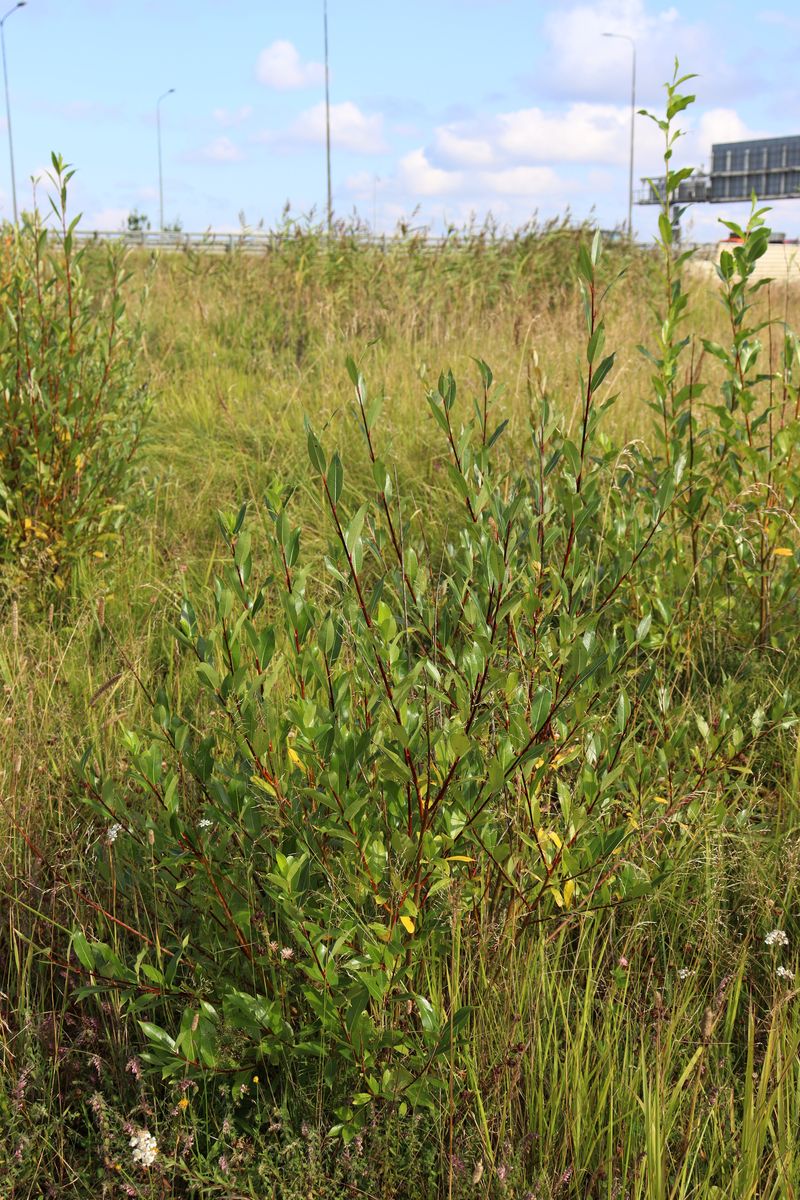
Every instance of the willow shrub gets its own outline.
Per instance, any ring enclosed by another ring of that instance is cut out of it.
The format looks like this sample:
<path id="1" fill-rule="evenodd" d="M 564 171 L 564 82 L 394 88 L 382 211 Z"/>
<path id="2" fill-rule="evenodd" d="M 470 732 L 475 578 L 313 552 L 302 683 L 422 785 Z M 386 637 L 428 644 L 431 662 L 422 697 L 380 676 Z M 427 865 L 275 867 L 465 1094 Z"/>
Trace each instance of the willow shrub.
<path id="1" fill-rule="evenodd" d="M 729 334 L 727 344 L 688 335 L 690 294 L 685 285 L 685 269 L 694 254 L 674 245 L 672 215 L 684 212 L 677 204 L 678 187 L 691 168 L 675 169 L 672 161 L 679 134 L 673 119 L 695 100 L 680 89 L 693 75 L 680 76 L 677 65 L 668 89 L 665 118 L 652 117 L 665 139 L 665 186 L 657 240 L 663 263 L 663 306 L 656 315 L 658 335 L 653 354 L 652 401 L 659 452 L 652 469 L 672 465 L 682 481 L 653 589 L 656 615 L 675 647 L 688 645 L 690 661 L 697 653 L 697 637 L 731 638 L 740 656 L 756 644 L 763 653 L 771 646 L 785 653 L 794 647 L 797 616 L 797 511 L 800 493 L 800 337 L 773 313 L 771 296 L 757 308 L 770 279 L 753 280 L 771 233 L 754 198 L 747 225 L 722 221 L 731 236 L 731 247 L 722 251 L 716 271 Z M 717 379 L 707 380 L 709 364 L 716 366 Z"/>
<path id="2" fill-rule="evenodd" d="M 565 434 L 542 391 L 533 398 L 530 469 L 520 476 L 504 468 L 491 369 L 479 362 L 480 388 L 466 407 L 449 372 L 427 396 L 429 418 L 448 453 L 438 544 L 409 500 L 395 491 L 395 473 L 380 446 L 379 407 L 354 362 L 348 361 L 357 417 L 372 465 L 373 495 L 358 507 L 349 496 L 345 456 L 327 448 L 308 427 L 309 488 L 327 513 L 331 534 L 327 553 L 306 559 L 290 496 L 275 489 L 265 499 L 265 533 L 255 538 L 245 510 L 219 518 L 229 562 L 214 584 L 215 618 L 203 625 L 187 600 L 175 631 L 179 646 L 193 658 L 207 704 L 160 690 L 153 698 L 153 733 L 127 733 L 128 781 L 105 778 L 88 753 L 81 766 L 89 804 L 114 833 L 98 853 L 97 870 L 129 902 L 124 943 L 119 929 L 76 931 L 71 944 L 88 993 L 114 988 L 140 1021 L 148 1062 L 165 1076 L 215 1077 L 236 1095 L 255 1078 L 289 1111 L 322 1092 L 332 1126 L 350 1139 L 376 1106 L 436 1107 L 464 1088 L 459 1056 L 482 985 L 447 982 L 455 921 L 490 946 L 497 966 L 511 943 L 644 895 L 659 880 L 707 794 L 736 799 L 746 785 L 732 761 L 771 724 L 741 726 L 728 712 L 698 753 L 698 714 L 665 701 L 674 683 L 651 608 L 656 550 L 673 530 L 682 464 L 652 461 L 631 446 L 623 454 L 601 432 L 615 360 L 606 352 L 597 269 L 602 247 L 597 236 L 578 256 L 587 332 L 580 426 L 574 439 Z"/>
<path id="3" fill-rule="evenodd" d="M 697 375 L 680 376 L 687 297 L 671 239 L 673 117 L 689 103 L 677 74 L 668 92 L 665 212 L 661 227 L 667 311 L 659 316 L 653 383 L 662 448 L 617 447 L 602 433 L 602 419 L 612 404 L 613 354 L 605 352 L 599 235 L 577 257 L 587 332 L 577 432 L 567 435 L 533 367 L 528 467 L 515 473 L 502 456 L 504 429 L 489 366 L 477 362 L 479 389 L 467 402 L 449 371 L 427 395 L 428 416 L 447 460 L 434 521 L 419 513 L 381 444 L 380 408 L 354 361 L 348 360 L 355 415 L 372 469 L 373 492 L 363 504 L 348 487 L 347 457 L 307 429 L 308 493 L 327 514 L 328 550 L 305 555 L 292 495 L 274 487 L 265 498 L 260 535 L 244 508 L 219 518 L 228 563 L 214 582 L 214 616 L 203 622 L 187 599 L 175 628 L 177 643 L 196 662 L 197 695 L 164 685 L 153 698 L 153 729 L 126 733 L 127 777 L 107 777 L 88 751 L 80 765 L 87 802 L 109 833 L 97 846 L 96 870 L 115 905 L 71 938 L 84 998 L 111 990 L 138 1022 L 152 1069 L 218 1087 L 237 1100 L 243 1131 L 256 1119 L 246 1091 L 257 1086 L 295 1120 L 307 1113 L 350 1140 L 380 1108 L 468 1112 L 466 1045 L 477 1007 L 494 1004 L 512 948 L 637 900 L 657 884 L 700 822 L 747 821 L 761 784 L 753 768 L 756 748 L 795 720 L 790 693 L 774 684 L 755 712 L 721 670 L 715 688 L 698 679 L 692 654 L 724 618 L 731 637 L 763 654 L 790 649 L 796 589 L 792 589 L 798 394 L 796 340 L 785 330 L 781 368 L 759 375 L 757 330 L 749 316 L 753 267 L 766 242 L 757 213 L 720 269 L 732 348 L 706 347 L 724 366 L 720 400 L 699 408 Z M 213 1116 L 215 1088 L 205 1089 L 209 1138 L 228 1101 Z"/>
<path id="4" fill-rule="evenodd" d="M 23 216 L 21 228 L 10 231 L 4 245 L 0 283 L 3 315 L 0 325 L 0 557 L 18 577 L 50 580 L 60 589 L 76 560 L 92 555 L 103 556 L 129 509 L 136 480 L 134 462 L 147 412 L 146 392 L 134 379 L 138 330 L 127 319 L 123 293 L 127 277 L 122 247 L 79 247 L 74 239 L 78 218 L 67 220 L 67 189 L 73 173 L 58 155 L 52 155 L 55 227 L 47 228 L 38 210 Z"/>

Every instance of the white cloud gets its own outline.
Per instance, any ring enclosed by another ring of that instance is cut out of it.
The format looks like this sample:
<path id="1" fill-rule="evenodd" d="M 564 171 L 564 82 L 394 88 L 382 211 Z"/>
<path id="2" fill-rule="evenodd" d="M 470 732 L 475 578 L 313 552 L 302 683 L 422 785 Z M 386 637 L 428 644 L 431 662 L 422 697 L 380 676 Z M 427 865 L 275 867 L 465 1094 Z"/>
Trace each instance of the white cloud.
<path id="1" fill-rule="evenodd" d="M 252 106 L 244 105 L 237 109 L 231 110 L 224 108 L 218 108 L 213 111 L 212 115 L 214 120 L 220 125 L 225 128 L 231 128 L 240 125 L 246 121 L 252 116 L 253 112 Z"/>
<path id="2" fill-rule="evenodd" d="M 324 65 L 317 62 L 303 62 L 295 46 L 291 42 L 284 40 L 277 40 L 260 52 L 257 60 L 256 73 L 258 81 L 266 86 L 281 90 L 287 90 L 320 86 L 324 81 Z"/>
<path id="3" fill-rule="evenodd" d="M 535 199 L 543 195 L 551 195 L 560 191 L 563 186 L 559 178 L 551 168 L 539 166 L 518 166 L 501 170 L 482 173 L 481 182 L 486 191 L 502 195 L 523 196 Z"/>
<path id="4" fill-rule="evenodd" d="M 420 203 L 424 221 L 438 208 L 448 218 L 490 212 L 510 225 L 527 220 L 534 209 L 546 214 L 571 210 L 579 217 L 594 219 L 599 210 L 606 225 L 623 218 L 627 199 L 627 170 L 630 145 L 630 109 L 629 104 L 585 101 L 521 109 L 483 118 L 452 120 L 431 130 L 429 140 L 403 156 L 381 186 L 383 220 L 395 211 L 410 212 Z M 683 114 L 687 136 L 678 144 L 676 164 L 698 166 L 708 162 L 708 150 L 714 141 L 753 135 L 735 107 L 721 107 Z M 663 169 L 663 136 L 653 122 L 637 115 L 635 129 L 635 177 L 659 174 Z M 347 179 L 346 188 L 358 202 L 367 205 L 372 194 L 371 175 L 368 169 Z M 641 221 L 646 224 L 647 210 L 641 210 Z"/>
<path id="5" fill-rule="evenodd" d="M 483 137 L 471 137 L 460 132 L 459 128 L 452 126 L 441 126 L 436 130 L 435 147 L 438 157 L 452 166 L 475 167 L 486 167 L 493 162 L 494 154 L 491 144 Z"/>
<path id="6" fill-rule="evenodd" d="M 444 170 L 431 164 L 424 149 L 420 147 L 404 156 L 398 164 L 398 180 L 402 189 L 410 193 L 412 197 L 423 196 L 440 196 L 455 192 L 463 188 L 464 176 L 462 172 Z"/>
<path id="7" fill-rule="evenodd" d="M 226 136 L 220 136 L 188 156 L 189 160 L 216 163 L 233 163 L 242 161 L 245 157 L 242 149 Z"/>
<path id="8" fill-rule="evenodd" d="M 551 92 L 563 96 L 615 100 L 628 91 L 631 77 L 631 45 L 621 38 L 603 38 L 605 33 L 622 34 L 633 38 L 636 44 L 638 96 L 648 105 L 661 98 L 663 81 L 671 76 L 676 54 L 685 72 L 703 67 L 707 93 L 710 77 L 723 81 L 731 72 L 718 51 L 718 39 L 706 25 L 681 18 L 675 6 L 650 13 L 644 0 L 586 0 L 570 6 L 559 4 L 545 19 L 544 32 L 548 45 L 544 61 L 544 71 L 537 83 L 546 84 Z"/>
<path id="9" fill-rule="evenodd" d="M 752 131 L 741 117 L 733 108 L 714 108 L 705 111 L 701 116 L 697 132 L 694 136 L 701 141 L 702 145 L 708 150 L 713 143 L 722 143 L 730 141 L 742 140 L 770 135 Z"/>
<path id="10" fill-rule="evenodd" d="M 330 113 L 332 146 L 358 154 L 381 154 L 387 150 L 383 134 L 383 117 L 381 113 L 367 114 L 351 101 L 331 105 Z M 301 114 L 291 125 L 289 131 L 289 140 L 313 143 L 323 143 L 326 135 L 326 117 L 324 101 Z"/>
<path id="11" fill-rule="evenodd" d="M 495 168 L 497 172 L 516 167 L 551 167 L 555 164 L 596 165 L 611 167 L 628 165 L 631 110 L 626 106 L 580 102 L 560 111 L 529 108 L 499 114 L 487 120 L 444 125 L 435 130 L 430 149 L 426 151 L 432 166 L 451 169 Z M 653 170 L 663 149 L 661 136 L 652 122 L 636 117 L 636 163 L 646 163 L 648 172 Z"/>
<path id="12" fill-rule="evenodd" d="M 544 112 L 540 107 L 502 114 L 498 118 L 498 146 L 513 158 L 536 162 L 567 162 L 620 163 L 627 160 L 625 138 L 630 128 L 630 109 L 606 104 L 577 103 L 572 105 L 563 113 Z"/>

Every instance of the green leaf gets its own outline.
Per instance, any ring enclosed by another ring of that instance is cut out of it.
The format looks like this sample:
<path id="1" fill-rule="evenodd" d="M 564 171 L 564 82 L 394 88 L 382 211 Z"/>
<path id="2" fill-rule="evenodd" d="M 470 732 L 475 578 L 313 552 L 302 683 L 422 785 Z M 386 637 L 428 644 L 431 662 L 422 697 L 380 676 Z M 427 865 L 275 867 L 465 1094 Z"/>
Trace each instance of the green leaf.
<path id="1" fill-rule="evenodd" d="M 448 433 L 448 425 L 446 416 L 441 405 L 441 401 L 431 394 L 427 396 L 427 401 L 431 412 L 443 432 Z"/>
<path id="2" fill-rule="evenodd" d="M 538 689 L 533 698 L 531 703 L 530 722 L 530 729 L 536 733 L 540 731 L 544 725 L 552 707 L 552 692 L 546 687 L 543 686 Z"/>
<path id="3" fill-rule="evenodd" d="M 696 95 L 673 95 L 666 108 L 666 116 L 668 121 L 671 121 L 677 114 L 690 106 L 696 99 Z"/>
<path id="4" fill-rule="evenodd" d="M 327 486 L 332 501 L 334 505 L 338 503 L 341 495 L 343 482 L 343 470 L 341 460 L 337 450 L 333 456 L 327 474 Z"/>
<path id="5" fill-rule="evenodd" d="M 508 419 L 503 419 L 497 426 L 487 442 L 487 446 L 490 450 L 495 444 L 505 430 L 509 423 Z"/>
<path id="6" fill-rule="evenodd" d="M 603 322 L 601 321 L 597 326 L 589 341 L 587 348 L 587 359 L 590 365 L 594 362 L 595 357 L 602 352 L 605 336 Z"/>
<path id="7" fill-rule="evenodd" d="M 423 1029 L 426 1033 L 438 1033 L 440 1026 L 440 1021 L 432 1004 L 427 998 L 418 994 L 414 996 Z"/>
<path id="8" fill-rule="evenodd" d="M 624 733 L 631 714 L 631 704 L 626 692 L 621 689 L 617 703 L 617 719 L 616 721 L 617 729 L 620 734 Z"/>
<path id="9" fill-rule="evenodd" d="M 81 965 L 88 970 L 94 970 L 95 962 L 94 955 L 84 934 L 80 931 L 75 931 L 72 936 L 71 945 Z"/>
<path id="10" fill-rule="evenodd" d="M 503 790 L 505 782 L 505 772 L 502 763 L 499 758 L 495 756 L 490 762 L 488 768 L 488 783 L 493 792 L 499 792 Z"/>
<path id="11" fill-rule="evenodd" d="M 319 474 L 324 475 L 326 468 L 326 461 L 324 453 L 320 444 L 313 431 L 309 428 L 307 438 L 307 442 L 309 458 L 313 467 Z"/>
<path id="12" fill-rule="evenodd" d="M 614 365 L 615 359 L 615 354 L 612 354 L 603 359 L 593 375 L 592 382 L 593 389 L 598 389 L 604 381 Z"/>
<path id="13" fill-rule="evenodd" d="M 169 1050 L 174 1053 L 176 1049 L 175 1040 L 161 1027 L 151 1022 L 140 1020 L 138 1023 L 145 1036 L 151 1043 Z"/>
<path id="14" fill-rule="evenodd" d="M 580 452 L 573 442 L 566 438 L 563 443 L 562 450 L 563 454 L 567 461 L 572 475 L 576 478 L 580 474 L 581 468 L 581 463 Z"/>
<path id="15" fill-rule="evenodd" d="M 593 263 L 589 253 L 584 243 L 580 243 L 578 250 L 578 272 L 582 279 L 588 284 L 592 282 L 594 273 L 593 268 Z"/>

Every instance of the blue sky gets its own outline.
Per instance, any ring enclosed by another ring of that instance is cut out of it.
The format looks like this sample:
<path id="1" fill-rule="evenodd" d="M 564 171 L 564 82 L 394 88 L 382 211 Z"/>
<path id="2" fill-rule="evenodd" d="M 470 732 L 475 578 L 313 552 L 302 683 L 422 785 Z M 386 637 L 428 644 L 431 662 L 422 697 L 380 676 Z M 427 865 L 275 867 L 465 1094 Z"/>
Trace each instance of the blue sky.
<path id="1" fill-rule="evenodd" d="M 338 216 L 357 211 L 383 231 L 416 211 L 415 223 L 460 223 L 492 213 L 503 226 L 570 212 L 610 227 L 626 219 L 630 66 L 629 44 L 602 38 L 605 29 L 635 36 L 638 54 L 637 104 L 657 107 L 675 55 L 700 77 L 682 160 L 696 166 L 707 161 L 711 142 L 750 136 L 800 133 L 800 88 L 797 75 L 800 23 L 797 6 L 777 0 L 760 9 L 745 0 L 666 0 L 403 0 L 329 0 L 334 206 Z M 192 230 L 238 228 L 240 212 L 249 224 L 275 224 L 287 200 L 296 214 L 325 209 L 322 0 L 278 4 L 262 0 L 137 0 L 30 0 L 5 23 L 19 203 L 31 206 L 31 176 L 42 173 L 54 148 L 78 168 L 72 197 L 88 228 L 117 229 L 134 207 L 158 223 L 155 105 L 159 93 L 176 88 L 162 103 L 165 216 Z M 659 145 L 654 127 L 639 117 L 636 130 L 636 176 L 658 170 Z M 692 212 L 693 234 L 712 239 L 718 216 L 740 216 L 741 207 L 706 206 Z M 4 121 L 0 149 L 0 216 L 12 213 Z M 784 202 L 772 224 L 800 235 L 799 202 Z M 645 237 L 653 228 L 653 210 L 636 209 L 635 226 Z"/>

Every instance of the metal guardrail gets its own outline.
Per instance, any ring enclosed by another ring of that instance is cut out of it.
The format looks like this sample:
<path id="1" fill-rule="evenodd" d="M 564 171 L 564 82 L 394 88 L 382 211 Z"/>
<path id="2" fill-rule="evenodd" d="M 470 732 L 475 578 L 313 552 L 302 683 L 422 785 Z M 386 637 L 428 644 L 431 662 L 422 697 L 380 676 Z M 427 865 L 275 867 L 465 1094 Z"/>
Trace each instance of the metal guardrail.
<path id="1" fill-rule="evenodd" d="M 176 251 L 200 250 L 215 253 L 230 253 L 236 250 L 252 253 L 273 249 L 302 237 L 304 233 L 260 230 L 243 230 L 239 232 L 219 232 L 210 230 L 198 232 L 145 230 L 139 231 L 121 230 L 115 231 L 83 230 L 75 229 L 74 239 L 83 244 L 113 241 L 120 242 L 127 246 Z M 515 239 L 497 234 L 465 231 L 447 235 L 434 235 L 423 229 L 410 229 L 394 234 L 376 235 L 367 230 L 349 230 L 331 235 L 331 240 L 334 245 L 339 241 L 354 242 L 385 248 L 420 243 L 432 248 L 483 240 L 487 245 L 509 243 Z M 543 230 L 541 236 L 546 237 L 578 233 L 578 230 Z M 602 231 L 605 238 L 612 242 L 622 240 L 616 231 Z M 323 232 L 320 236 L 324 241 L 327 235 Z"/>
<path id="2" fill-rule="evenodd" d="M 231 254 L 235 252 L 255 255 L 274 250 L 303 236 L 303 230 L 298 233 L 260 230 L 235 232 L 133 231 L 103 231 L 75 230 L 74 237 L 82 244 L 120 242 L 127 246 L 187 253 Z M 398 234 L 376 236 L 365 230 L 346 230 L 331 238 L 334 247 L 338 240 L 360 243 L 388 250 L 394 247 L 415 246 L 433 250 L 448 245 L 456 247 L 481 238 L 488 245 L 510 243 L 514 239 L 491 234 L 462 232 L 449 235 L 430 235 L 426 230 L 412 229 Z M 711 271 L 724 242 L 717 240 L 713 242 L 680 242 L 680 251 L 693 250 L 696 254 L 693 263 Z M 769 249 L 790 251 L 784 264 L 770 262 L 770 270 L 777 277 L 789 278 L 798 272 L 798 251 L 788 244 L 774 243 Z M 641 250 L 654 250 L 654 241 L 634 243 Z M 557 236 L 560 230 L 543 231 L 543 236 Z M 619 237 L 603 231 L 609 241 L 620 241 Z M 574 234 L 578 230 L 564 230 Z"/>
<path id="3" fill-rule="evenodd" d="M 237 249 L 255 252 L 277 247 L 288 239 L 287 235 L 265 231 L 217 232 L 213 231 L 197 232 L 171 231 L 108 231 L 75 229 L 74 239 L 83 244 L 114 241 L 123 243 L 127 246 L 180 251 L 195 249 L 221 253 L 229 253 Z"/>
<path id="4" fill-rule="evenodd" d="M 80 243 L 122 242 L 125 246 L 185 252 L 198 251 L 221 254 L 237 251 L 254 254 L 277 249 L 304 236 L 304 231 L 292 232 L 245 229 L 239 232 L 222 232 L 210 230 L 197 232 L 147 230 L 143 231 L 120 230 L 116 231 L 82 230 L 76 229 L 73 236 Z M 390 234 L 375 235 L 368 230 L 347 230 L 331 235 L 331 241 L 334 246 L 339 242 L 354 242 L 385 249 L 413 245 L 435 249 L 449 245 L 453 247 L 483 241 L 487 246 L 508 244 L 514 241 L 514 237 L 491 233 L 460 231 L 446 235 L 434 235 L 423 229 L 417 228 Z M 712 242 L 681 241 L 680 250 L 695 250 L 702 256 L 714 256 L 720 243 L 718 239 Z M 566 234 L 577 234 L 580 230 L 543 230 L 539 236 L 544 239 Z M 625 239 L 616 231 L 602 230 L 606 243 L 622 243 Z M 643 250 L 653 249 L 653 239 L 635 241 L 636 247 Z M 325 242 L 327 235 L 322 231 L 320 241 Z"/>

